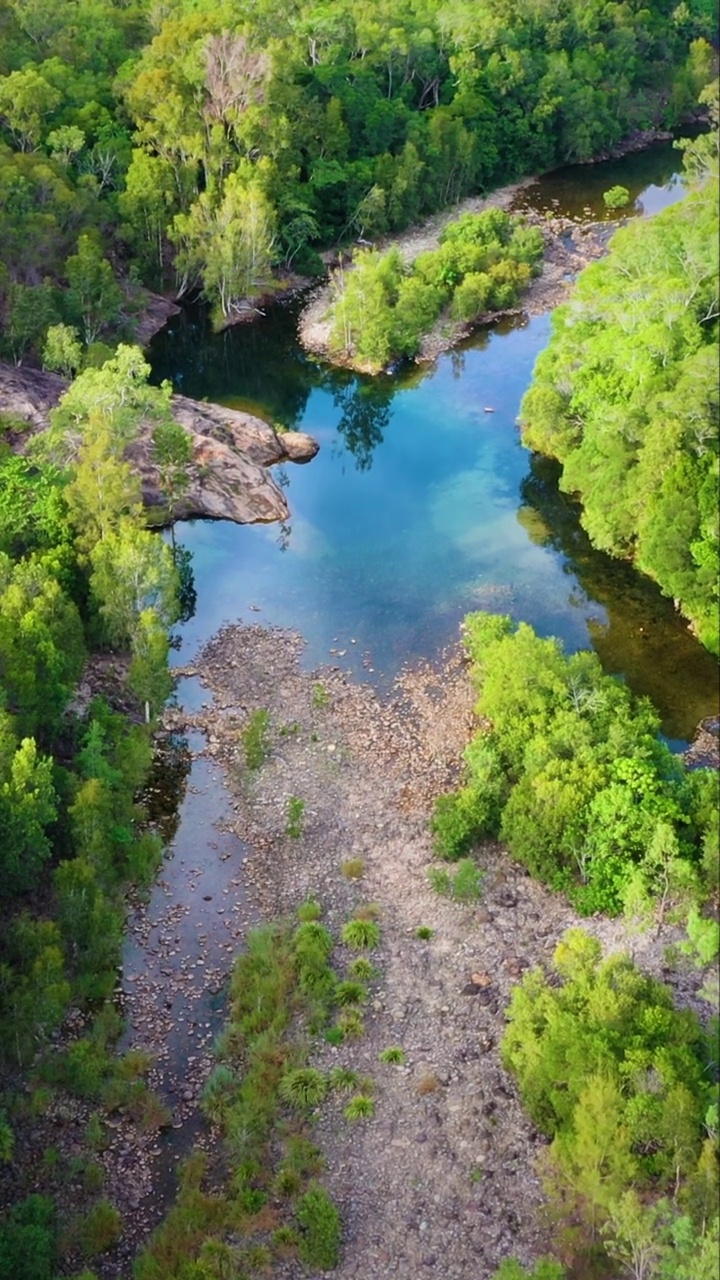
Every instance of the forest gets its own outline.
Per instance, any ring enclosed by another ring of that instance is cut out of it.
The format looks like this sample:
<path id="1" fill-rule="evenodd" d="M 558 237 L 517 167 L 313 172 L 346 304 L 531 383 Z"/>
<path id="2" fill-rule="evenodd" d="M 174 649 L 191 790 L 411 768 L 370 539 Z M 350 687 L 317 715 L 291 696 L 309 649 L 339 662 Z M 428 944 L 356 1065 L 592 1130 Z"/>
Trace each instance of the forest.
<path id="1" fill-rule="evenodd" d="M 133 337 L 151 291 L 207 303 L 220 327 L 269 294 L 324 272 L 323 252 L 381 236 L 500 183 L 598 155 L 634 132 L 672 128 L 716 101 L 708 91 L 717 16 L 713 0 L 625 0 L 370 0 L 370 4 L 264 0 L 0 0 L 0 357 L 60 372 L 69 384 L 45 431 L 17 451 L 28 424 L 0 414 L 0 1100 L 0 1280 L 92 1280 L 124 1230 L 99 1161 L 117 1115 L 154 1135 L 172 1123 L 165 1101 L 149 1086 L 150 1054 L 117 1050 L 123 1022 L 114 1000 L 129 901 L 152 885 L 164 852 L 150 802 L 156 728 L 170 693 L 173 628 L 193 613 L 191 560 L 171 531 L 192 463 L 189 439 Z M 483 728 L 466 747 L 462 784 L 433 805 L 431 886 L 461 908 L 481 896 L 478 850 L 490 840 L 584 918 L 626 919 L 639 929 L 683 928 L 675 959 L 698 972 L 718 958 L 717 775 L 687 768 L 662 740 L 658 713 L 584 651 L 574 653 L 503 615 L 470 614 L 464 640 Z M 508 1256 L 496 1280 L 561 1280 L 574 1262 L 600 1278 L 622 1271 L 643 1280 L 717 1280 L 717 1026 L 673 1005 L 671 989 L 577 928 L 517 982 L 507 1008 L 500 1059 L 544 1145 L 539 1169 L 558 1251 L 529 1270 Z M 521 413 L 526 446 L 562 464 L 562 489 L 582 501 L 584 526 L 596 547 L 634 561 L 690 619 L 702 643 L 717 653 L 717 144 L 714 132 L 684 145 L 690 194 L 666 213 L 618 231 L 607 257 L 583 273 L 570 302 L 559 309 Z M 313 1046 L 361 1039 L 381 934 L 372 905 L 359 909 L 335 937 L 315 900 L 251 933 L 230 978 L 228 1015 L 199 1105 L 222 1153 L 217 1168 L 196 1151 L 184 1164 L 176 1203 L 133 1265 L 136 1280 L 254 1280 L 290 1257 L 309 1272 L 333 1269 L 343 1252 L 343 1223 L 326 1189 L 313 1127 L 320 1105 L 341 1096 L 343 1124 L 373 1120 L 374 1081 L 359 1071 L 315 1068 Z M 515 303 L 541 263 L 542 235 L 498 210 L 449 225 L 439 248 L 405 269 L 395 253 L 362 248 L 335 299 L 335 351 L 355 348 L 373 371 L 409 355 L 444 307 L 461 323 Z M 362 412 L 381 436 L 390 411 L 383 386 L 345 384 L 339 374 L 335 401 L 362 471 L 372 454 Z M 126 451 L 143 429 L 161 480 L 166 539 L 152 531 Z M 86 1116 L 68 1168 L 53 1144 L 35 1151 L 36 1127 Z M 243 739 L 248 764 L 265 728 L 257 719 Z M 403 1067 L 403 1048 L 387 1046 L 382 1067 Z M 707 983 L 701 998 L 716 1008 L 717 992 Z"/>
<path id="2" fill-rule="evenodd" d="M 3 0 L 0 15 L 0 294 L 4 354 L 17 361 L 33 356 L 53 368 L 78 367 L 78 342 L 98 362 L 104 353 L 95 343 L 131 338 L 145 285 L 208 299 L 223 323 L 250 298 L 270 292 L 292 271 L 311 275 L 323 270 L 318 249 L 399 228 L 464 196 L 567 161 L 584 161 L 636 130 L 673 127 L 695 108 L 699 91 L 709 78 L 715 18 L 714 0 L 684 0 L 681 5 L 548 0 L 441 3 L 437 0 L 315 5 L 233 0 L 213 5 L 186 0 L 155 6 L 137 0 Z"/>

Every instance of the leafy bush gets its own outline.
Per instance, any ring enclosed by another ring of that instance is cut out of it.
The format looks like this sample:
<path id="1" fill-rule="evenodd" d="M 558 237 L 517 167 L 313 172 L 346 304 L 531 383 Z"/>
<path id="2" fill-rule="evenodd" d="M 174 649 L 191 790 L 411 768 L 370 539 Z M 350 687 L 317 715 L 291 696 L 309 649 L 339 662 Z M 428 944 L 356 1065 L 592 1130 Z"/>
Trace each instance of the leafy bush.
<path id="1" fill-rule="evenodd" d="M 679 1142 L 687 1145 L 691 1156 L 699 1148 L 702 1122 L 709 1099 L 709 1087 L 705 1078 L 700 1026 L 694 1013 L 674 1008 L 670 989 L 640 973 L 626 956 L 613 955 L 603 962 L 599 942 L 575 928 L 566 933 L 555 951 L 553 965 L 564 984 L 555 987 L 538 968 L 527 973 L 512 993 L 501 1051 L 504 1065 L 515 1074 L 523 1101 L 536 1125 L 546 1134 L 559 1136 L 558 1157 L 571 1159 L 567 1148 L 574 1143 L 582 1098 L 587 1119 L 597 1102 L 599 1117 L 612 1106 L 615 1148 L 624 1150 L 638 1173 L 668 1178 L 673 1172 Z"/>
<path id="2" fill-rule="evenodd" d="M 627 206 L 630 201 L 630 195 L 629 191 L 626 187 L 619 185 L 615 185 L 603 193 L 603 200 L 608 210 L 616 210 Z"/>
<path id="3" fill-rule="evenodd" d="M 50 1198 L 39 1195 L 30 1195 L 11 1209 L 0 1223 L 0 1280 L 52 1280 L 56 1253 L 55 1236 L 55 1206 Z"/>
<path id="4" fill-rule="evenodd" d="M 307 1266 L 316 1270 L 325 1271 L 333 1269 L 338 1264 L 341 1239 L 341 1220 L 338 1212 L 324 1188 L 315 1182 L 297 1203 L 296 1218 L 302 1230 L 298 1252 L 301 1261 Z"/>
<path id="5" fill-rule="evenodd" d="M 703 894 L 701 849 L 712 842 L 709 796 L 702 770 L 691 775 L 658 737 L 659 720 L 647 700 L 635 698 L 625 685 L 603 673 L 596 655 L 584 651 L 566 657 L 557 639 L 541 639 L 527 626 L 498 615 L 472 614 L 465 621 L 465 636 L 480 694 L 477 711 L 493 726 L 476 737 L 465 753 L 468 780 L 455 799 L 441 796 L 433 821 L 437 842 L 446 856 L 454 856 L 481 833 L 499 831 L 513 855 L 539 879 L 569 894 L 578 909 L 587 914 L 603 911 L 649 917 L 677 905 L 685 910 Z M 451 892 L 451 879 L 434 869 L 432 878 L 440 892 Z"/>

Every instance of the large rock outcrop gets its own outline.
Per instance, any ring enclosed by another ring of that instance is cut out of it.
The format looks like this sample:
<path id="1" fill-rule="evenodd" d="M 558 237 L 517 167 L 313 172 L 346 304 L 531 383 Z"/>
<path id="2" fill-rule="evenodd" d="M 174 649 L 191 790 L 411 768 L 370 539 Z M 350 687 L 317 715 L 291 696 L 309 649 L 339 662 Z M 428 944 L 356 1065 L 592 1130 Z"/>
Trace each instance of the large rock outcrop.
<path id="1" fill-rule="evenodd" d="M 286 520 L 290 513 L 284 493 L 267 468 L 286 461 L 306 462 L 316 455 L 319 446 L 312 437 L 299 432 L 277 433 L 270 425 L 251 414 L 175 395 L 172 400 L 173 416 L 189 432 L 194 446 L 190 488 L 176 514 L 183 518 L 203 517 L 230 520 L 240 524 Z M 22 451 L 31 437 L 47 427 L 49 414 L 68 385 L 58 375 L 0 363 L 0 412 L 13 422 L 5 437 L 15 449 Z M 162 506 L 158 473 L 151 456 L 151 431 L 148 425 L 129 446 L 126 456 L 140 477 L 145 504 L 156 509 Z"/>

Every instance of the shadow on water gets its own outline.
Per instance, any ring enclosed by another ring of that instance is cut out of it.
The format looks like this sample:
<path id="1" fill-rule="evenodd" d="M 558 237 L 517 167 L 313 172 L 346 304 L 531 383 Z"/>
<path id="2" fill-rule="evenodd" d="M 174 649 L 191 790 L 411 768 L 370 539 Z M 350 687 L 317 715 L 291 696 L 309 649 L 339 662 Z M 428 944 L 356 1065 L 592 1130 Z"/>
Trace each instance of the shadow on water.
<path id="1" fill-rule="evenodd" d="M 588 598 L 602 605 L 606 616 L 588 619 L 589 638 L 606 671 L 623 676 L 636 693 L 647 695 L 662 710 L 664 734 L 679 744 L 690 737 L 695 726 L 718 702 L 718 671 L 716 659 L 695 640 L 669 600 L 661 595 L 651 581 L 628 565 L 593 549 L 579 521 L 580 507 L 558 489 L 559 465 L 552 460 L 531 456 L 529 474 L 520 487 L 523 503 L 516 516 L 534 543 L 555 548 L 564 558 L 564 572 L 576 578 Z"/>

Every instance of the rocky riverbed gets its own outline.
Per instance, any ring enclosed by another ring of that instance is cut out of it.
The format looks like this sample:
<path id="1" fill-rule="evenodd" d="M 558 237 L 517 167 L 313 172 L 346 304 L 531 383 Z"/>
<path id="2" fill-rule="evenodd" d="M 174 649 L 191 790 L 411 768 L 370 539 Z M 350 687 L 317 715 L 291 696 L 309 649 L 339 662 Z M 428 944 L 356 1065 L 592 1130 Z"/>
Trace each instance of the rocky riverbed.
<path id="1" fill-rule="evenodd" d="M 227 784 L 215 838 L 199 837 L 192 865 L 161 873 L 167 916 L 140 906 L 130 920 L 135 980 L 125 984 L 126 1013 L 137 1024 L 133 1041 L 159 1053 L 154 1081 L 161 1089 L 177 1069 L 165 1047 L 177 1033 L 185 981 L 198 999 L 221 984 L 252 908 L 268 919 L 295 908 L 308 894 L 319 899 L 334 932 L 361 901 L 376 903 L 382 936 L 363 1038 L 317 1051 L 319 1066 L 348 1065 L 374 1077 L 377 1101 L 375 1118 L 349 1127 L 333 1103 L 323 1113 L 317 1136 L 327 1160 L 327 1182 L 344 1215 L 345 1245 L 336 1280 L 368 1280 L 425 1275 L 451 1280 L 486 1280 L 502 1257 L 511 1251 L 529 1262 L 547 1243 L 535 1214 L 541 1198 L 533 1162 L 543 1142 L 526 1119 L 511 1079 L 500 1065 L 499 1048 L 509 992 L 528 966 L 547 962 L 564 929 L 580 923 L 598 936 L 606 949 L 629 948 L 643 967 L 673 983 L 678 1000 L 702 1010 L 696 973 L 664 970 L 664 950 L 675 934 L 630 932 L 622 921 L 579 920 L 563 900 L 537 885 L 494 844 L 480 850 L 486 886 L 481 904 L 461 907 L 435 895 L 425 876 L 432 857 L 427 821 L 434 796 L 457 781 L 463 748 L 474 725 L 473 696 L 461 652 L 450 651 L 437 667 L 423 664 L 404 671 L 387 699 L 350 679 L 341 666 L 354 638 L 338 636 L 331 665 L 311 674 L 303 668 L 300 636 L 262 627 L 241 625 L 224 628 L 183 675 L 200 678 L 213 699 L 193 715 L 173 708 L 166 713 L 167 730 L 202 731 L 208 774 Z M 198 1050 L 184 1051 L 182 1091 L 175 1096 L 178 1142 L 195 1135 L 195 1100 L 209 1069 L 212 1019 L 195 1015 Z M 150 1145 L 133 1208 L 124 1214 L 128 1231 L 122 1257 L 101 1266 L 102 1276 L 126 1275 L 130 1248 L 141 1235 L 157 1170 L 162 1167 L 161 1143 Z M 247 770 L 241 734 L 253 711 L 264 708 L 271 716 L 267 758 L 258 770 Z M 205 899 L 200 876 L 223 878 L 189 952 L 185 937 Z M 288 802 L 293 795 L 305 802 L 301 835 L 287 834 Z M 407 1056 L 403 1067 L 382 1066 L 377 1054 L 389 1045 L 401 1045 Z M 350 858 L 362 861 L 362 875 L 350 880 L 340 869 Z M 289 1262 L 279 1274 L 286 1280 L 300 1280 L 302 1269 Z M 415 936 L 420 925 L 433 930 L 429 941 Z M 116 1190 L 125 1209 L 128 1191 Z"/>
<path id="2" fill-rule="evenodd" d="M 180 396 L 172 396 L 173 416 L 190 434 L 193 452 L 189 473 L 190 487 L 175 508 L 176 518 L 205 517 L 230 520 L 239 524 L 287 520 L 289 513 L 286 496 L 269 471 L 270 466 L 288 461 L 307 462 L 318 452 L 317 441 L 302 432 L 276 432 L 270 424 L 251 414 Z M 17 452 L 25 452 L 31 439 L 48 426 L 49 414 L 67 388 L 67 382 L 53 373 L 0 363 L 0 412 L 13 423 L 4 437 Z M 125 455 L 141 479 L 143 502 L 153 510 L 156 521 L 162 523 L 163 505 L 159 473 L 152 456 L 151 423 L 142 423 L 137 437 L 129 445 Z"/>

